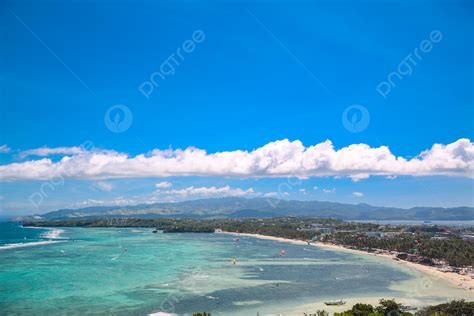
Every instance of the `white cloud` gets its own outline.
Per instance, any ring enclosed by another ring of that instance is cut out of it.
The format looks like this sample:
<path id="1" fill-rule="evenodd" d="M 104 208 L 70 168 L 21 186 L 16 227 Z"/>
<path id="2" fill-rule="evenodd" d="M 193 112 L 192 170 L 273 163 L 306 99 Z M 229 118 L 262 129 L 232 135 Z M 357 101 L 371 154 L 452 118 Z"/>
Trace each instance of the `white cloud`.
<path id="1" fill-rule="evenodd" d="M 298 192 L 305 194 L 306 194 L 306 190 L 303 188 L 298 190 L 300 191 Z"/>
<path id="2" fill-rule="evenodd" d="M 474 178 L 474 146 L 469 139 L 461 139 L 448 145 L 434 144 L 431 149 L 421 152 L 416 158 L 408 159 L 394 156 L 386 146 L 373 148 L 365 144 L 355 144 L 336 150 L 330 140 L 306 148 L 301 141 L 282 140 L 269 143 L 252 151 L 235 150 L 226 152 L 208 153 L 204 150 L 195 148 L 169 150 L 154 150 L 148 155 L 141 154 L 133 157 L 126 154 L 113 151 L 81 151 L 79 147 L 44 148 L 25 152 L 29 155 L 34 153 L 40 156 L 52 154 L 72 154 L 55 162 L 49 158 L 45 158 L 0 166 L 0 179 L 4 181 L 49 179 L 53 177 L 61 177 L 85 179 L 128 178 L 182 176 L 215 176 L 248 178 L 281 177 L 348 177 L 356 181 L 372 176 L 398 176 L 402 175 L 417 176 L 454 176 Z"/>
<path id="3" fill-rule="evenodd" d="M 173 202 L 185 200 L 189 198 L 223 197 L 230 196 L 247 196 L 245 195 L 264 196 L 259 193 L 255 192 L 253 188 L 246 189 L 246 190 L 239 188 L 232 188 L 228 186 L 220 187 L 210 186 L 212 187 L 195 187 L 191 186 L 183 189 L 175 190 L 156 190 L 153 194 L 141 196 L 136 196 L 126 197 L 120 196 L 109 199 L 88 199 L 81 201 L 72 203 L 69 207 L 77 207 L 79 208 L 91 206 L 120 206 L 155 203 L 160 202 Z"/>
<path id="4" fill-rule="evenodd" d="M 352 192 L 352 196 L 357 197 L 362 197 L 365 195 L 361 192 Z"/>
<path id="5" fill-rule="evenodd" d="M 334 188 L 330 189 L 323 189 L 322 191 L 325 193 L 335 193 L 336 191 L 336 189 Z"/>
<path id="6" fill-rule="evenodd" d="M 127 198 L 120 196 L 112 199 L 103 200 L 93 199 L 89 199 L 78 202 L 75 202 L 70 205 L 70 207 L 77 207 L 79 208 L 93 206 L 121 206 L 152 203 L 157 202 L 147 198 L 137 198 L 133 197 L 131 198 Z"/>
<path id="7" fill-rule="evenodd" d="M 280 195 L 276 192 L 267 192 L 269 193 L 265 193 L 261 196 L 266 197 L 276 198 Z"/>
<path id="8" fill-rule="evenodd" d="M 157 189 L 168 188 L 172 187 L 172 183 L 167 181 L 163 181 L 165 182 L 160 182 L 155 184 L 155 186 Z"/>
<path id="9" fill-rule="evenodd" d="M 80 154 L 84 152 L 84 149 L 80 147 L 76 146 L 72 147 L 58 147 L 54 148 L 44 147 L 28 150 L 22 151 L 20 152 L 19 157 L 23 159 L 29 156 L 37 156 L 44 157 L 54 155 L 75 155 Z"/>
<path id="10" fill-rule="evenodd" d="M 314 190 L 318 190 L 320 188 L 318 186 L 314 186 L 313 188 Z"/>
<path id="11" fill-rule="evenodd" d="M 8 145 L 4 144 L 5 145 L 1 145 L 0 148 L 0 153 L 8 153 L 12 150 L 11 149 Z"/>
<path id="12" fill-rule="evenodd" d="M 113 184 L 112 184 L 108 182 L 102 181 L 97 181 L 99 182 L 95 182 L 94 185 L 95 187 L 103 191 L 110 191 L 114 188 Z"/>
<path id="13" fill-rule="evenodd" d="M 177 189 L 165 191 L 158 191 L 157 193 L 161 194 L 178 196 L 183 198 L 200 196 L 198 197 L 205 197 L 228 196 L 240 196 L 249 195 L 255 193 L 254 189 L 250 188 L 246 190 L 239 188 L 232 188 L 229 186 L 218 187 L 214 186 L 208 187 L 196 187 L 192 186 L 182 189 Z"/>

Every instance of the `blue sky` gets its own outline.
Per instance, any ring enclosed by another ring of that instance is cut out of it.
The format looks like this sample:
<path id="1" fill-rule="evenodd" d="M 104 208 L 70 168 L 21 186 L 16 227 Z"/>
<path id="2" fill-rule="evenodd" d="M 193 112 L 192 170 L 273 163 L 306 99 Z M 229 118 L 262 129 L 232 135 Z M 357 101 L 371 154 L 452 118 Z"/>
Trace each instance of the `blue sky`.
<path id="1" fill-rule="evenodd" d="M 35 1 L 4 1 L 0 6 L 0 80 L 2 88 L 0 103 L 0 143 L 9 147 L 0 157 L 2 166 L 48 158 L 35 156 L 21 157 L 22 151 L 38 148 L 75 147 L 90 141 L 96 148 L 112 150 L 133 156 L 157 149 L 197 147 L 209 153 L 255 149 L 278 140 L 300 141 L 307 147 L 330 140 L 337 150 L 361 142 L 373 148 L 386 145 L 393 155 L 411 159 L 436 144 L 451 144 L 460 139 L 472 139 L 474 129 L 473 82 L 473 4 L 469 1 L 362 1 L 358 3 L 351 1 L 206 2 L 148 1 L 93 2 Z M 285 198 L 326 200 L 396 206 L 435 205 L 442 206 L 473 205 L 473 181 L 463 172 L 447 175 L 434 172 L 428 176 L 401 174 L 395 179 L 377 175 L 358 181 L 342 176 L 310 176 L 292 186 Z M 70 177 L 45 196 L 38 210 L 78 206 L 85 201 L 114 200 L 147 201 L 159 182 L 169 181 L 176 190 L 192 187 L 226 187 L 245 190 L 252 188 L 256 195 L 274 192 L 287 177 L 214 176 L 210 175 L 165 177 L 140 175 L 114 178 Z M 38 211 L 28 200 L 47 179 L 31 177 L 23 179 L 5 179 L 0 183 L 2 212 L 19 214 Z M 164 75 L 147 99 L 138 89 L 186 41 L 192 40 L 196 31 L 201 31 L 204 38 L 174 66 L 174 75 Z M 400 75 L 385 98 L 375 88 L 424 42 L 430 40 L 432 47 L 411 65 L 411 74 Z M 126 132 L 114 133 L 103 123 L 106 111 L 116 104 L 126 105 L 134 118 Z M 345 109 L 359 103 L 370 115 L 370 121 L 356 134 L 345 128 L 341 118 Z M 433 31 L 439 31 L 443 38 L 435 42 L 429 39 Z M 57 163 L 63 155 L 48 157 Z"/>

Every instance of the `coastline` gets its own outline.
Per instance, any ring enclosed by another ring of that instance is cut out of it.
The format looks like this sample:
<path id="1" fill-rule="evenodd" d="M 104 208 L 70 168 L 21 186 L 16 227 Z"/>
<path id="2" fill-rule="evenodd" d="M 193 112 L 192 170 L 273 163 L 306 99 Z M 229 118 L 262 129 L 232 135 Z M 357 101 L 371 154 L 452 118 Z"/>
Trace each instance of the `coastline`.
<path id="1" fill-rule="evenodd" d="M 311 242 L 310 246 L 318 247 L 324 249 L 347 252 L 360 255 L 367 255 L 388 260 L 393 263 L 397 263 L 410 269 L 414 269 L 421 272 L 431 275 L 433 277 L 443 279 L 448 281 L 452 284 L 459 288 L 470 292 L 474 292 L 474 279 L 467 275 L 463 275 L 452 272 L 443 272 L 438 270 L 438 268 L 402 260 L 393 260 L 395 257 L 389 254 L 372 253 L 360 250 L 347 248 L 339 245 L 316 242 Z M 240 236 L 244 236 L 270 240 L 301 245 L 308 245 L 308 243 L 304 241 L 272 236 L 257 234 L 244 233 L 226 232 L 223 231 L 218 233 Z"/>

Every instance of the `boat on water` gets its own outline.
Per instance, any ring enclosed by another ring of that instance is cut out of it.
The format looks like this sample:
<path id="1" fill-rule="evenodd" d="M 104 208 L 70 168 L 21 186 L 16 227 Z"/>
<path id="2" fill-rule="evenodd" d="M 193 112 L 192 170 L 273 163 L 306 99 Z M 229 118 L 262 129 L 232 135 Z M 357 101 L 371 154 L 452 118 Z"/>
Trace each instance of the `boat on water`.
<path id="1" fill-rule="evenodd" d="M 341 306 L 346 304 L 346 302 L 341 300 L 337 301 L 332 301 L 324 302 L 325 305 L 330 306 Z"/>
<path id="2" fill-rule="evenodd" d="M 415 307 L 402 305 L 400 308 L 402 309 L 400 310 L 407 311 L 415 311 L 419 308 Z"/>

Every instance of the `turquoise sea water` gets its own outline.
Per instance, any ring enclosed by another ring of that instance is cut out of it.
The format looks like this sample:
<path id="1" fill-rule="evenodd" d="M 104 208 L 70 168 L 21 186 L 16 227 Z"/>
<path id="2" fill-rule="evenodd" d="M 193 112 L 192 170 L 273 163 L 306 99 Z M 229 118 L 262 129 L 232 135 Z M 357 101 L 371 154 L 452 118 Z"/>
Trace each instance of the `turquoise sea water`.
<path id="1" fill-rule="evenodd" d="M 240 241 L 235 241 L 233 236 L 225 234 L 153 234 L 150 229 L 96 229 L 86 228 L 43 229 L 23 228 L 15 223 L 0 223 L 0 314 L 33 314 L 43 315 L 92 313 L 96 314 L 141 315 L 162 311 L 184 314 L 200 311 L 212 311 L 214 315 L 250 315 L 254 312 L 277 312 L 277 308 L 307 304 L 320 300 L 364 296 L 394 297 L 400 294 L 390 286 L 395 283 L 414 279 L 413 275 L 389 264 L 384 264 L 372 258 L 317 248 L 241 236 Z M 285 255 L 279 256 L 283 248 Z"/>

